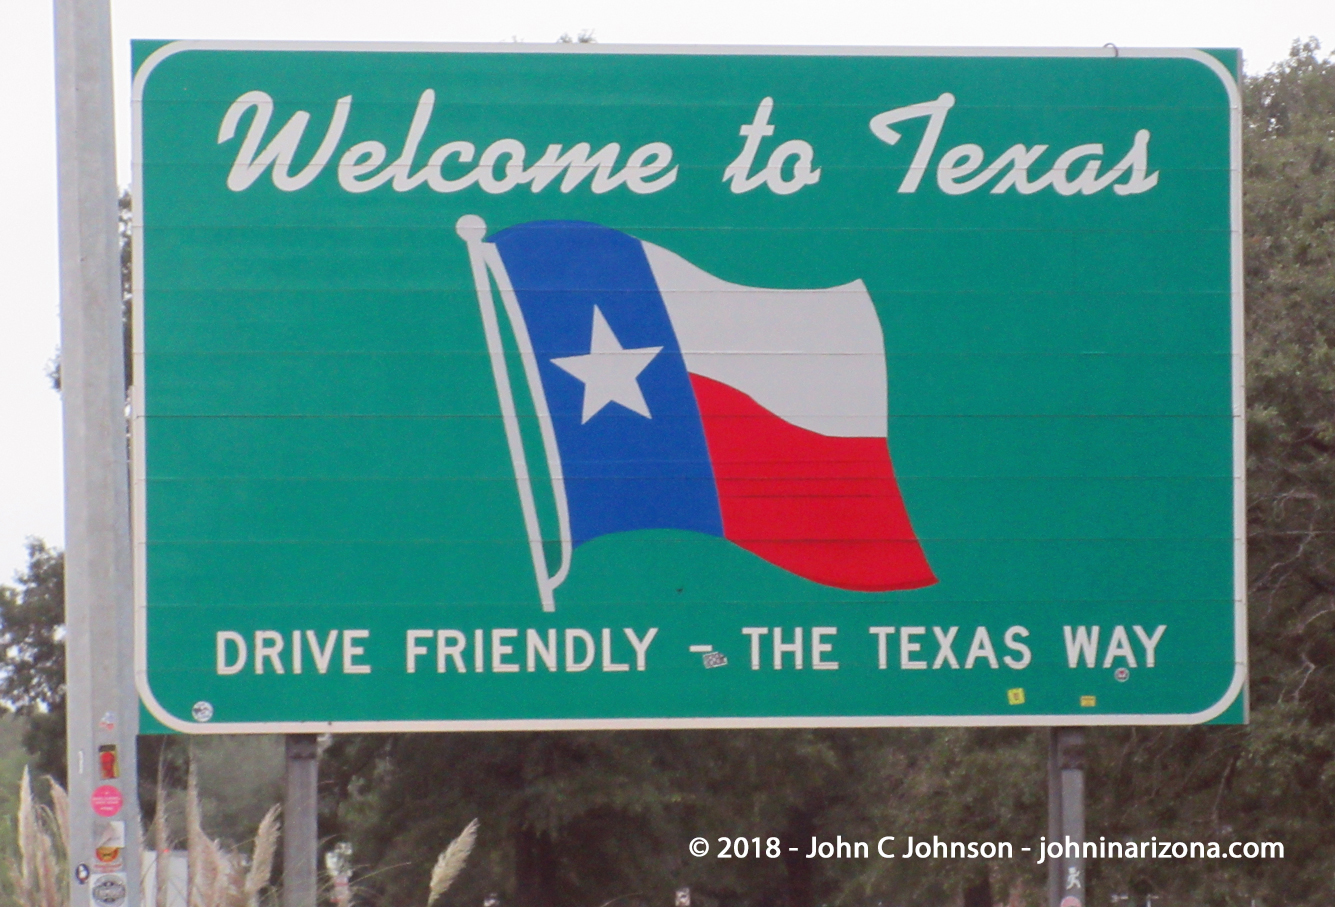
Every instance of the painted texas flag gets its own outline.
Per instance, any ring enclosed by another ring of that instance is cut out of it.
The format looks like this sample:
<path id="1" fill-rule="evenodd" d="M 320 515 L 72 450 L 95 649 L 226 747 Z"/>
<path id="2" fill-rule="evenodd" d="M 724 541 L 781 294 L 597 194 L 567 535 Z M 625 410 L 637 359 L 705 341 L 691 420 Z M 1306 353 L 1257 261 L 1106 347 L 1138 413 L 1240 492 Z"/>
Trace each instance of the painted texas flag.
<path id="1" fill-rule="evenodd" d="M 794 574 L 837 588 L 867 591 L 912 589 L 936 582 L 910 523 L 893 471 L 887 440 L 887 385 L 883 335 L 874 306 L 861 280 L 830 289 L 780 290 L 745 287 L 718 279 L 664 248 L 597 224 L 568 221 L 533 222 L 506 228 L 485 239 L 481 219 L 468 216 L 457 227 L 469 246 L 503 409 L 514 408 L 487 275 L 496 279 L 539 415 L 562 523 L 563 563 L 555 575 L 546 575 L 535 514 L 529 525 L 545 605 L 569 568 L 570 549 L 609 533 L 658 528 L 689 530 L 721 537 Z M 517 473 L 527 476 L 527 467 L 515 425 L 510 437 Z M 525 515 L 533 509 L 529 487 Z"/>

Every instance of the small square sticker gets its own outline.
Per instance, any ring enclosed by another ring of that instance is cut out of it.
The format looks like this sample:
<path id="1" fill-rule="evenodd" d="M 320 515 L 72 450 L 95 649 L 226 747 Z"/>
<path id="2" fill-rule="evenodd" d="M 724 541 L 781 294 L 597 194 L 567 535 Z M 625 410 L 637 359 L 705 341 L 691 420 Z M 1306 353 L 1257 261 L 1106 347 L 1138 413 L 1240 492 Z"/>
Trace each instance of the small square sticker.
<path id="1" fill-rule="evenodd" d="M 116 744 L 103 744 L 98 746 L 99 771 L 101 780 L 114 780 L 119 778 L 119 764 Z"/>
<path id="2" fill-rule="evenodd" d="M 1025 692 L 1023 688 L 1012 688 L 1007 691 L 1007 700 L 1010 705 L 1020 705 L 1025 703 Z"/>
<path id="3" fill-rule="evenodd" d="M 1084 708 L 1091 708 L 1096 706 L 1096 697 L 1092 695 L 1084 695 L 1080 697 L 1080 706 Z"/>

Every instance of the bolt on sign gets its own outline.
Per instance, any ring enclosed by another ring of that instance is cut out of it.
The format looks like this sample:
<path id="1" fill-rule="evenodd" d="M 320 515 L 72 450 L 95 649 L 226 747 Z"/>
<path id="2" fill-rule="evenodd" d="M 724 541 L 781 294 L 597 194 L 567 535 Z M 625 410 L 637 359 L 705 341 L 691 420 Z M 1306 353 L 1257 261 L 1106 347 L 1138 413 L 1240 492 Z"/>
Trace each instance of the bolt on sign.
<path id="1" fill-rule="evenodd" d="M 183 732 L 438 729 L 1193 723 L 1245 721 L 1239 108 L 1233 52 L 267 44 L 137 43 L 134 100 L 135 295 L 133 431 L 139 693 L 158 722 Z"/>

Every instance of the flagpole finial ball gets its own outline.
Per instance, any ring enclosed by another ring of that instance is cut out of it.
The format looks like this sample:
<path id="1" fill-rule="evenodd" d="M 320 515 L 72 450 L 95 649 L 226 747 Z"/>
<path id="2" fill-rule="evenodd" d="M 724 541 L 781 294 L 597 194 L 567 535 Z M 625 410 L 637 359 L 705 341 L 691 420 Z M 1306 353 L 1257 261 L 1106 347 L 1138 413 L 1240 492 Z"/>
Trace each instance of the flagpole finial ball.
<path id="1" fill-rule="evenodd" d="M 471 214 L 460 217 L 456 224 L 456 231 L 460 238 L 469 243 L 479 243 L 484 240 L 487 230 L 485 222 L 481 217 Z"/>

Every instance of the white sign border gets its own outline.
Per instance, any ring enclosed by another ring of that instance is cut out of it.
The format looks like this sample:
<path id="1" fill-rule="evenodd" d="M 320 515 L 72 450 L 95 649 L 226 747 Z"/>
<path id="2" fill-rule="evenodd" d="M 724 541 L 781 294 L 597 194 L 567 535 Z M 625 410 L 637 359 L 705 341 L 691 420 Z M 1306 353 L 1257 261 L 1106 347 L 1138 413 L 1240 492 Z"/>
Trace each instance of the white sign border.
<path id="1" fill-rule="evenodd" d="M 142 182 L 142 95 L 152 70 L 171 56 L 188 51 L 279 51 L 429 53 L 802 56 L 999 57 L 1189 59 L 1207 66 L 1224 84 L 1230 107 L 1230 211 L 1233 461 L 1234 483 L 1234 675 L 1225 693 L 1213 706 L 1191 714 L 1104 714 L 909 716 L 805 716 L 763 717 L 263 722 L 191 722 L 173 716 L 158 702 L 149 685 L 147 659 L 147 613 L 146 474 L 143 369 L 143 242 L 133 242 L 133 332 L 131 406 L 131 483 L 135 612 L 135 680 L 141 701 L 154 718 L 170 729 L 190 734 L 550 730 L 1051 726 L 1188 725 L 1206 723 L 1224 713 L 1244 691 L 1247 675 L 1245 382 L 1242 231 L 1241 95 L 1235 78 L 1217 58 L 1197 48 L 979 48 L 917 47 L 558 44 L 547 45 L 392 42 L 319 42 L 186 40 L 170 42 L 152 52 L 135 73 L 132 90 L 132 199 L 139 199 Z M 142 237 L 142 206 L 132 205 L 132 235 Z"/>

